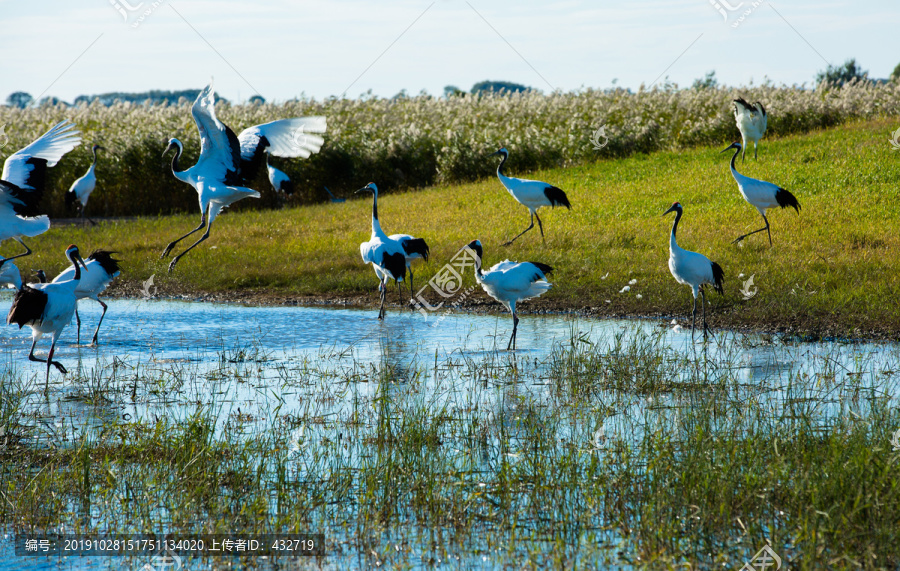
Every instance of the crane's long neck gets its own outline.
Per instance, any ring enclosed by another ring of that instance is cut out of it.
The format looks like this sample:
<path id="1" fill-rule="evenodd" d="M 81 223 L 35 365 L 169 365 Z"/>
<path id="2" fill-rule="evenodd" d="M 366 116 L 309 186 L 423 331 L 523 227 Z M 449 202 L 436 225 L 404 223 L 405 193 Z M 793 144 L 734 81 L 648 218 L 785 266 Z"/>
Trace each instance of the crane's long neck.
<path id="1" fill-rule="evenodd" d="M 670 252 L 674 252 L 680 248 L 677 244 L 676 237 L 677 227 L 683 212 L 684 211 L 680 210 L 676 210 L 676 216 L 672 228 L 670 238 Z"/>
<path id="2" fill-rule="evenodd" d="M 81 269 L 76 258 L 73 256 L 71 260 L 73 264 L 75 272 L 73 278 L 74 283 L 80 281 L 81 277 Z"/>
<path id="3" fill-rule="evenodd" d="M 377 192 L 373 192 L 372 222 L 372 236 L 385 236 L 378 219 L 377 204 Z"/>
<path id="4" fill-rule="evenodd" d="M 93 171 L 96 165 L 97 160 L 96 149 L 92 148 L 93 160 L 91 165 L 90 170 Z"/>
<path id="5" fill-rule="evenodd" d="M 497 172 L 498 176 L 501 180 L 508 177 L 502 172 L 502 170 L 508 158 L 508 153 L 501 153 L 502 158 L 500 163 L 497 168 Z"/>
<path id="6" fill-rule="evenodd" d="M 171 168 L 174 176 L 180 180 L 184 182 L 189 182 L 186 169 L 185 171 L 179 170 L 179 160 L 181 157 L 183 150 L 180 145 L 176 145 L 176 151 L 173 157 L 171 164 Z"/>
<path id="7" fill-rule="evenodd" d="M 736 158 L 741 151 L 740 147 L 736 149 L 731 160 L 730 166 L 733 177 L 737 180 L 740 173 L 737 172 L 735 162 L 736 162 Z"/>
<path id="8" fill-rule="evenodd" d="M 508 154 L 504 153 L 502 153 L 502 158 L 500 164 L 499 164 L 497 169 L 498 175 L 503 176 L 505 176 L 502 170 L 508 157 Z"/>

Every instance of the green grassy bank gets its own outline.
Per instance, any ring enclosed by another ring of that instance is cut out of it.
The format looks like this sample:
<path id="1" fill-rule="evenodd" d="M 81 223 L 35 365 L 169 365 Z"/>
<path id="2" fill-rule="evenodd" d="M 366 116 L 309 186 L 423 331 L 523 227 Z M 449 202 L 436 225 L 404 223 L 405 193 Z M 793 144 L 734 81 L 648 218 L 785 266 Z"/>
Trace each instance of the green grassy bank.
<path id="1" fill-rule="evenodd" d="M 872 337 L 895 337 L 900 331 L 900 311 L 893 301 L 900 287 L 896 198 L 900 181 L 900 156 L 888 141 L 897 121 L 879 119 L 852 123 L 837 128 L 762 141 L 759 161 L 749 160 L 737 168 L 746 175 L 775 182 L 795 194 L 803 207 L 799 215 L 789 210 L 769 211 L 774 247 L 759 233 L 738 246 L 730 243 L 736 236 L 763 226 L 759 213 L 742 199 L 728 168 L 729 154 L 720 154 L 720 146 L 634 156 L 564 169 L 520 173 L 512 156 L 508 173 L 547 181 L 565 189 L 574 208 L 541 211 L 547 240 L 543 244 L 536 228 L 505 249 L 499 245 L 528 225 L 528 211 L 512 199 L 495 178 L 457 186 L 440 186 L 404 194 L 383 187 L 379 211 L 383 228 L 389 233 L 408 233 L 425 238 L 433 250 L 430 263 L 415 265 L 417 288 L 424 284 L 467 242 L 478 237 L 484 245 L 486 265 L 505 259 L 540 261 L 554 266 L 553 291 L 524 307 L 590 311 L 604 315 L 690 316 L 690 288 L 676 284 L 667 269 L 668 235 L 673 218 L 660 216 L 677 199 L 686 209 L 678 234 L 681 247 L 704 253 L 725 268 L 725 297 L 711 293 L 710 321 L 719 326 Z M 199 214 L 100 223 L 96 228 L 58 227 L 30 241 L 36 255 L 20 262 L 23 269 L 43 267 L 55 272 L 64 267 L 64 247 L 72 241 L 88 252 L 97 247 L 119 251 L 125 272 L 114 291 L 137 296 L 142 282 L 153 274 L 162 294 L 205 292 L 273 300 L 314 296 L 375 304 L 377 283 L 372 270 L 361 263 L 357 245 L 368 239 L 371 199 L 366 199 L 273 211 L 235 212 L 221 216 L 213 227 L 211 238 L 182 260 L 172 275 L 158 256 L 169 241 L 196 226 Z M 753 275 L 756 295 L 746 301 L 740 287 Z M 7 255 L 18 251 L 10 241 L 2 252 Z M 632 279 L 637 281 L 627 293 L 618 293 Z"/>

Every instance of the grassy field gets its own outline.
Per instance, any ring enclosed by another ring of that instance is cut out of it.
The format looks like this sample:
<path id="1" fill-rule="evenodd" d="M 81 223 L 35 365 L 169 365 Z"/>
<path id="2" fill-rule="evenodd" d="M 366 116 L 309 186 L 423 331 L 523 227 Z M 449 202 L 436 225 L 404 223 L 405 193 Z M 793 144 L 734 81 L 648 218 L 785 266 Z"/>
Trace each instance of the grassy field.
<path id="1" fill-rule="evenodd" d="M 464 245 L 476 237 L 483 242 L 487 266 L 504 259 L 539 261 L 555 266 L 554 289 L 538 302 L 526 303 L 522 309 L 586 310 L 602 315 L 690 316 L 690 288 L 676 284 L 667 270 L 668 235 L 673 218 L 660 216 L 677 199 L 686 209 L 678 234 L 681 247 L 702 252 L 725 268 L 725 297 L 710 293 L 710 322 L 718 326 L 862 337 L 896 337 L 900 331 L 900 310 L 895 302 L 900 284 L 897 189 L 900 184 L 900 153 L 893 153 L 889 140 L 897 121 L 876 119 L 784 138 L 770 137 L 762 141 L 759 160 L 737 165 L 741 173 L 780 184 L 796 195 L 804 209 L 769 211 L 774 247 L 759 233 L 739 246 L 730 244 L 735 237 L 763 225 L 757 211 L 743 200 L 728 169 L 729 154 L 718 154 L 725 145 L 638 155 L 563 169 L 522 172 L 513 153 L 508 164 L 509 174 L 544 180 L 565 189 L 574 208 L 541 211 L 547 238 L 543 244 L 536 228 L 508 248 L 499 245 L 528 225 L 527 209 L 516 203 L 494 178 L 456 186 L 438 186 L 406 193 L 383 187 L 378 212 L 387 233 L 409 233 L 426 239 L 433 252 L 429 264 L 415 264 L 417 288 L 424 284 Z M 36 253 L 19 266 L 59 271 L 64 266 L 63 250 L 70 241 L 86 252 L 99 248 L 118 250 L 125 271 L 115 293 L 138 296 L 142 281 L 153 275 L 162 295 L 216 293 L 226 297 L 276 300 L 321 297 L 374 305 L 377 299 L 375 274 L 359 260 L 358 245 L 369 237 L 370 198 L 273 211 L 232 212 L 218 218 L 208 241 L 182 260 L 173 274 L 166 274 L 167 261 L 157 259 L 167 243 L 196 225 L 199 214 L 100 223 L 94 228 L 57 227 L 30 242 Z M 751 275 L 759 292 L 747 301 L 739 290 Z M 632 279 L 637 280 L 628 293 L 618 293 Z M 7 243 L 4 255 L 18 251 Z M 474 302 L 486 299 L 479 290 Z M 183 193 L 195 193 L 183 184 Z"/>

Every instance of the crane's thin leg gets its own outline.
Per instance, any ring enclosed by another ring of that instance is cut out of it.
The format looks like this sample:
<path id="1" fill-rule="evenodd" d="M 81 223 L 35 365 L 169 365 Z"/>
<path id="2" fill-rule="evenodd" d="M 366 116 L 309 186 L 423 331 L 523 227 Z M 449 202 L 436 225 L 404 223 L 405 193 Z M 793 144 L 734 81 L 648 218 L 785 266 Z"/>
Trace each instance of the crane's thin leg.
<path id="1" fill-rule="evenodd" d="M 410 290 L 410 298 L 407 305 L 410 307 L 411 311 L 414 307 L 413 294 L 414 289 L 413 280 L 413 273 L 410 266 L 409 270 L 410 284 L 409 286 Z"/>
<path id="2" fill-rule="evenodd" d="M 27 246 L 21 238 L 15 237 L 14 239 L 20 243 L 26 250 L 25 252 L 17 255 L 6 258 L 6 260 L 11 260 L 17 258 L 26 256 L 31 254 L 32 250 Z"/>
<path id="3" fill-rule="evenodd" d="M 378 318 L 379 320 L 383 320 L 385 315 L 385 311 L 384 307 L 386 295 L 386 287 L 385 282 L 383 277 L 380 286 L 381 300 L 381 304 L 379 313 Z"/>
<path id="4" fill-rule="evenodd" d="M 697 298 L 698 297 L 694 296 L 694 300 L 692 314 L 692 339 L 693 341 L 695 330 L 696 313 L 697 305 Z"/>
<path id="5" fill-rule="evenodd" d="M 542 228 L 542 224 L 538 214 L 535 211 L 534 215 L 536 218 L 538 222 L 540 233 L 541 233 L 542 241 L 544 241 L 544 234 Z"/>
<path id="6" fill-rule="evenodd" d="M 704 338 L 708 337 L 709 331 L 705 314 L 705 308 L 706 304 L 705 293 L 704 289 L 701 287 L 700 291 L 702 298 L 701 302 L 703 307 L 701 308 L 703 309 L 702 313 L 704 333 Z"/>
<path id="7" fill-rule="evenodd" d="M 510 346 L 514 351 L 516 348 L 516 341 L 517 327 L 519 320 L 515 312 L 513 312 L 514 328 L 510 340 L 508 344 L 507 350 L 510 350 Z"/>
<path id="8" fill-rule="evenodd" d="M 207 224 L 205 233 L 193 244 L 172 260 L 168 268 L 169 273 L 173 270 L 178 261 L 186 254 L 198 245 L 209 237 L 212 221 Z"/>
<path id="9" fill-rule="evenodd" d="M 754 159 L 758 159 L 758 147 L 757 149 L 758 142 L 755 142 L 754 145 Z"/>
<path id="10" fill-rule="evenodd" d="M 503 244 L 503 246 L 507 246 L 509 245 L 519 237 L 523 235 L 525 233 L 533 228 L 534 224 L 534 212 L 532 212 L 531 215 L 531 221 L 530 226 L 523 231 L 512 239 L 507 242 Z"/>
<path id="11" fill-rule="evenodd" d="M 76 303 L 75 312 L 77 327 L 77 344 L 80 345 L 80 330 L 81 322 L 78 310 L 77 301 Z"/>
<path id="12" fill-rule="evenodd" d="M 96 222 L 91 219 L 90 218 L 85 216 L 85 209 L 84 205 L 81 205 L 80 210 L 81 211 L 82 225 L 83 229 L 85 225 L 85 220 L 86 220 L 92 224 L 92 226 L 96 226 Z"/>
<path id="13" fill-rule="evenodd" d="M 98 333 L 104 317 L 107 311 L 108 307 L 104 302 L 99 299 L 96 300 L 100 303 L 103 308 L 102 314 L 97 326 L 95 332 L 93 336 L 91 345 L 95 347 L 98 343 Z"/>
<path id="14" fill-rule="evenodd" d="M 67 372 L 61 363 L 51 360 L 55 351 L 56 338 L 55 334 L 52 338 L 51 346 L 47 360 L 40 359 L 34 355 L 34 349 L 37 342 L 37 338 L 34 338 L 29 355 L 29 360 L 37 362 L 47 363 L 45 382 L 45 389 L 44 394 L 47 395 L 49 388 L 49 376 L 50 366 L 52 365 L 56 366 L 59 371 L 64 374 Z"/>
<path id="15" fill-rule="evenodd" d="M 179 242 L 184 239 L 200 230 L 205 226 L 206 222 L 206 212 L 204 211 L 201 216 L 201 220 L 199 225 L 194 229 L 181 237 L 170 243 L 168 245 L 160 257 L 161 260 L 166 257 L 175 246 Z"/>
<path id="16" fill-rule="evenodd" d="M 732 244 L 738 243 L 745 238 L 758 232 L 767 231 L 769 237 L 770 245 L 771 247 L 772 243 L 770 231 L 769 222 L 764 214 L 763 216 L 764 220 L 766 223 L 765 227 L 759 229 L 749 233 L 740 236 L 733 241 Z"/>

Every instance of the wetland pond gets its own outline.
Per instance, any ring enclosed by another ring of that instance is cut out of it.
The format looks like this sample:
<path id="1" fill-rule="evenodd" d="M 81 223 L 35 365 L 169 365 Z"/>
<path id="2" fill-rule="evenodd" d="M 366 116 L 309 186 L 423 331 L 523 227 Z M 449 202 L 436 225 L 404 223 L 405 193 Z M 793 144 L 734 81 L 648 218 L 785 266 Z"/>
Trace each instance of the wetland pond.
<path id="1" fill-rule="evenodd" d="M 81 301 L 82 346 L 75 345 L 75 320 L 62 334 L 55 357 L 69 372 L 51 370 L 49 397 L 42 396 L 45 365 L 27 361 L 31 330 L 6 326 L 0 339 L 2 459 L 0 569 L 140 568 L 161 561 L 138 557 L 20 557 L 12 549 L 16 528 L 62 533 L 324 533 L 326 556 L 296 560 L 182 557 L 182 568 L 408 567 L 497 568 L 521 564 L 635 568 L 693 563 L 739 567 L 770 540 L 782 559 L 806 557 L 808 547 L 788 500 L 773 501 L 784 475 L 773 475 L 758 488 L 745 481 L 701 486 L 685 483 L 685 470 L 715 467 L 731 477 L 761 468 L 750 466 L 752 455 L 735 458 L 722 451 L 759 447 L 753 454 L 783 456 L 777 442 L 823 442 L 844 437 L 849 447 L 860 420 L 866 443 L 882 439 L 887 457 L 896 421 L 900 348 L 896 344 L 835 342 L 797 343 L 777 337 L 717 331 L 707 344 L 665 320 L 608 321 L 561 315 L 521 316 L 515 353 L 505 351 L 512 325 L 510 314 L 432 314 L 394 309 L 379 323 L 376 310 L 253 306 L 150 299 L 110 301 L 97 347 L 87 346 L 101 312 L 98 303 Z M 712 514 L 723 503 L 710 489 L 748 499 L 738 513 Z M 50 338 L 39 342 L 36 354 L 45 358 Z M 805 452 L 798 461 L 820 462 Z M 836 548 L 852 554 L 856 543 Z"/>

